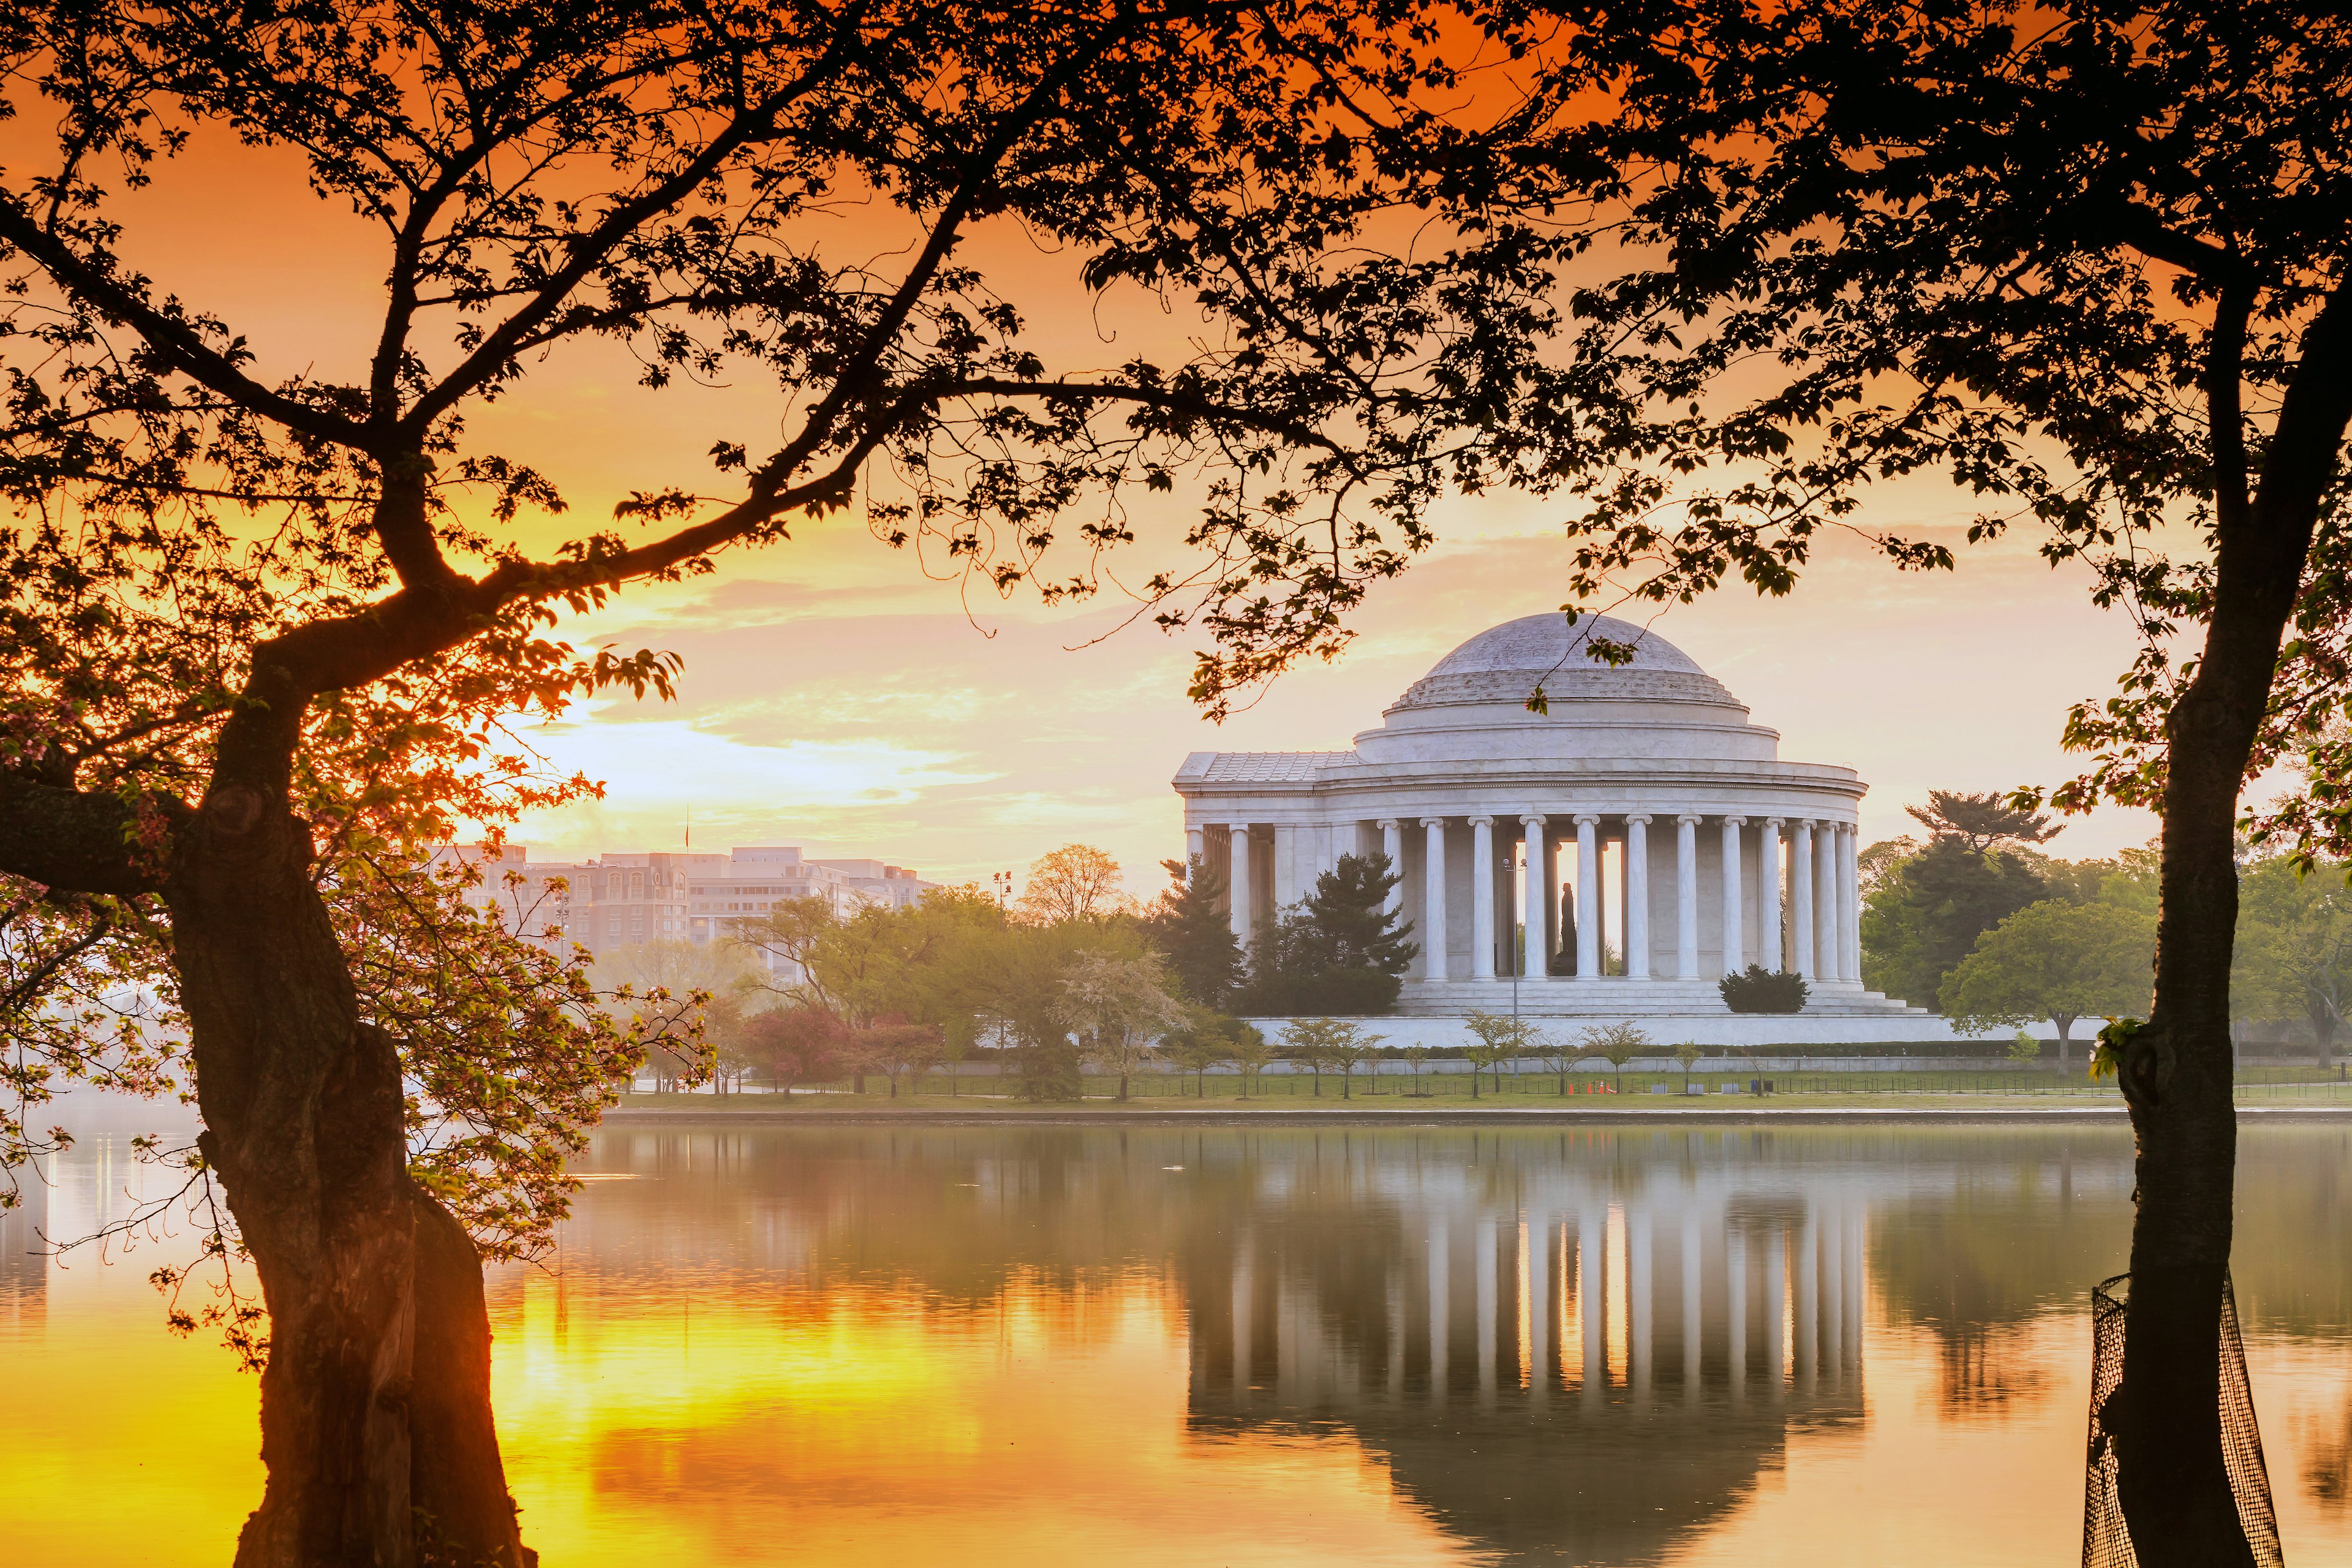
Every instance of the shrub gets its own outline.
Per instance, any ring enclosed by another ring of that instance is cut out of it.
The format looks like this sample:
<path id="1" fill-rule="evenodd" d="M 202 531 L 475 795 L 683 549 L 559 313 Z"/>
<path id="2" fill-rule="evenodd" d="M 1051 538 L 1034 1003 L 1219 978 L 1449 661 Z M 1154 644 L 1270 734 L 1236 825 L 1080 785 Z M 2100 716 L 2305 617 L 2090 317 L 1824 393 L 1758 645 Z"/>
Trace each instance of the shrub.
<path id="1" fill-rule="evenodd" d="M 1793 1014 L 1802 1011 L 1810 992 L 1802 975 L 1792 972 L 1769 972 L 1752 963 L 1743 973 L 1725 974 L 1719 985 L 1727 1007 L 1736 1014 Z"/>
<path id="2" fill-rule="evenodd" d="M 1307 972 L 1268 968 L 1253 976 L 1235 994 L 1232 1005 L 1241 1013 L 1271 1017 L 1312 1016 L 1380 1016 L 1392 1013 L 1401 992 L 1401 977 L 1368 969 L 1328 969 Z"/>
<path id="3" fill-rule="evenodd" d="M 1018 1093 L 1024 1100 L 1043 1102 L 1074 1100 L 1083 1098 L 1084 1087 L 1077 1046 L 1065 1035 L 1027 1041 L 1016 1052 L 1015 1060 L 1018 1072 Z"/>

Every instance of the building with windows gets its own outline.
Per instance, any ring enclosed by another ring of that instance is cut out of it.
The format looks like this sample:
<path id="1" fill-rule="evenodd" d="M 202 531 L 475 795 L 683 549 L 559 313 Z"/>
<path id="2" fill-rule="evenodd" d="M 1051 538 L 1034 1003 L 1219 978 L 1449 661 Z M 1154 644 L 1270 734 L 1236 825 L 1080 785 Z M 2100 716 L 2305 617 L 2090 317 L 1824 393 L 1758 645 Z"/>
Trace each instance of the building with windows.
<path id="1" fill-rule="evenodd" d="M 1473 1009 L 1543 1016 L 1657 1019 L 1674 1038 L 1715 1043 L 1953 1039 L 1945 1021 L 1864 988 L 1860 969 L 1857 810 L 1866 787 L 1852 767 L 1780 760 L 1778 735 L 1688 657 L 1651 631 L 1607 617 L 1546 615 L 1514 620 L 1479 634 L 1438 662 L 1345 752 L 1190 754 L 1172 783 L 1184 802 L 1188 852 L 1224 875 L 1234 931 L 1244 942 L 1347 854 L 1383 851 L 1403 877 L 1391 900 L 1412 923 L 1421 955 L 1404 984 L 1400 1010 L 1410 1017 L 1454 1020 Z M 1721 1000 L 1719 977 L 1752 963 L 1805 975 L 1811 999 L 1798 1017 L 1734 1016 Z M 1591 658 L 1592 639 L 1632 647 L 1632 660 L 1612 666 Z"/>
<path id="2" fill-rule="evenodd" d="M 485 884 L 521 927 L 535 935 L 551 929 L 597 953 L 657 941 L 709 942 L 798 900 L 818 899 L 842 914 L 867 904 L 906 908 L 939 885 L 921 879 L 914 869 L 871 859 L 808 859 L 798 847 L 748 847 L 721 853 L 610 853 L 582 863 L 530 862 L 526 846 L 509 843 L 484 869 Z M 436 855 L 483 863 L 483 850 L 450 846 Z M 509 872 L 522 879 L 512 890 L 503 885 Z"/>

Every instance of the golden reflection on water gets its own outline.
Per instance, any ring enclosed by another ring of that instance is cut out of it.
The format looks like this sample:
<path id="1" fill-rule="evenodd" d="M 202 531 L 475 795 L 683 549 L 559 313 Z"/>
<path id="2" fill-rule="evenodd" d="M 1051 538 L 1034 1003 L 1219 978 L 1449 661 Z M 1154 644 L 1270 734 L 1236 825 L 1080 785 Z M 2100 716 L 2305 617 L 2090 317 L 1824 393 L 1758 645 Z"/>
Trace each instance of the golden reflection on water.
<path id="1" fill-rule="evenodd" d="M 495 1395 L 511 1482 L 547 1568 L 676 1563 L 1310 1563 L 2009 1564 L 2067 1561 L 2077 1541 L 2088 1346 L 2082 1290 L 2119 1258 L 2128 1226 L 2128 1138 L 2024 1131 L 1465 1134 L 836 1130 L 600 1136 L 576 1214 L 548 1267 L 494 1270 Z M 37 1214 L 0 1224 L 0 1363 L 18 1420 L 0 1562 L 223 1563 L 258 1488 L 251 1383 L 215 1345 L 166 1336 L 144 1275 L 168 1248 L 63 1267 L 25 1256 L 29 1228 L 72 1235 L 121 1212 L 144 1177 L 103 1137 L 71 1155 Z M 2352 1206 L 2339 1189 L 2352 1131 L 2320 1127 L 2244 1138 L 2237 1277 L 2284 1542 L 2296 1563 L 2352 1562 Z"/>
<path id="2" fill-rule="evenodd" d="M 514 1490 L 525 1500 L 527 1533 L 549 1563 L 1043 1562 L 1429 1563 L 1458 1556 L 1423 1518 L 1393 1503 L 1385 1468 L 1346 1439 L 1194 1440 L 1184 1432 L 1187 1367 L 1181 1321 L 1163 1282 L 1140 1273 L 1067 1288 L 1016 1277 L 989 1309 L 938 1310 L 913 1294 L 845 1286 L 823 1297 L 692 1303 L 669 1288 L 621 1287 L 583 1304 L 552 1279 L 532 1279 L 500 1301 L 497 1399 Z"/>

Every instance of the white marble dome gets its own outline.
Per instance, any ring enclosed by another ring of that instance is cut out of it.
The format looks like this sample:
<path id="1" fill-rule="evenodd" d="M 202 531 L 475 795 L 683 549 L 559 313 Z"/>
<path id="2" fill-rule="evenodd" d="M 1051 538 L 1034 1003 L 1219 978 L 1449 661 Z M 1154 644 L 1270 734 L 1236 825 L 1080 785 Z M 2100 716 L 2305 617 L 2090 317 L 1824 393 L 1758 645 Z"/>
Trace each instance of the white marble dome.
<path id="1" fill-rule="evenodd" d="M 1817 1017 L 1843 1010 L 1859 1029 L 1878 1028 L 1907 1009 L 1864 992 L 1859 977 L 1856 809 L 1865 787 L 1851 767 L 1781 760 L 1779 736 L 1693 659 L 1654 631 L 1613 617 L 1551 612 L 1516 618 L 1471 636 L 1412 684 L 1346 752 L 1192 753 L 1171 782 L 1184 801 L 1189 854 L 1224 877 L 1235 932 L 1244 940 L 1306 895 L 1342 855 L 1381 851 L 1403 876 L 1396 902 L 1411 914 L 1423 954 L 1401 1000 L 1405 1014 L 1435 1016 L 1515 1005 L 1536 1013 L 1701 1016 L 1724 1012 L 1716 980 L 1753 962 L 1803 973 L 1813 984 Z M 1633 658 L 1616 666 L 1591 658 L 1595 639 L 1631 647 Z M 1622 969 L 1604 967 L 1602 952 L 1621 953 Z"/>
<path id="2" fill-rule="evenodd" d="M 1613 617 L 1556 612 L 1514 619 L 1483 632 L 1457 647 L 1384 711 L 1382 727 L 1358 734 L 1355 745 L 1364 756 L 1391 759 L 1495 758 L 1517 755 L 1659 757 L 1693 754 L 1769 761 L 1777 751 L 1778 733 L 1749 722 L 1748 709 L 1684 652 L 1653 631 Z M 1615 666 L 1593 657 L 1595 641 L 1633 647 L 1632 661 Z M 1538 714 L 1528 704 L 1540 689 L 1547 710 Z"/>
<path id="3" fill-rule="evenodd" d="M 1555 612 L 1517 618 L 1481 632 L 1458 647 L 1431 669 L 1429 679 L 1488 672 L 1552 672 L 1575 663 L 1599 668 L 1591 656 L 1595 642 L 1633 647 L 1634 658 L 1623 668 L 1703 673 L 1698 663 L 1654 631 L 1609 616 Z"/>

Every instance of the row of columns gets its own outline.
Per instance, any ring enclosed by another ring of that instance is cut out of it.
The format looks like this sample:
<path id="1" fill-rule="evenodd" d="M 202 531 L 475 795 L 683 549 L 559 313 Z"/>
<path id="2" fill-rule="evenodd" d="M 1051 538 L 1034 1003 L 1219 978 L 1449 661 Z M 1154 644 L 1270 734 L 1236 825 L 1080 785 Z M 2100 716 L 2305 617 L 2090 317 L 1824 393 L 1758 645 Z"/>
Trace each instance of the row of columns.
<path id="1" fill-rule="evenodd" d="M 1759 1382 L 1769 1394 L 1859 1386 L 1865 1317 L 1865 1219 L 1861 1205 L 1834 1202 L 1775 1220 L 1714 1224 L 1692 1209 L 1654 1215 L 1646 1205 L 1609 1203 L 1597 1195 L 1571 1211 L 1539 1205 L 1471 1219 L 1465 1291 L 1455 1236 L 1443 1212 L 1427 1221 L 1423 1320 L 1426 1392 L 1440 1403 L 1471 1381 L 1482 1395 L 1513 1385 L 1537 1395 L 1570 1386 L 1593 1398 L 1612 1388 L 1644 1399 L 1667 1377 L 1695 1404 L 1712 1367 L 1737 1401 Z M 1402 1260 L 1390 1268 L 1384 1295 L 1386 1352 L 1378 1366 L 1352 1357 L 1333 1331 L 1313 1277 L 1258 1259 L 1255 1237 L 1244 1232 L 1235 1248 L 1231 1279 L 1229 1385 L 1235 1401 L 1248 1402 L 1265 1382 L 1276 1400 L 1367 1393 L 1375 1374 L 1391 1394 L 1404 1390 L 1408 1277 Z M 1457 1383 L 1453 1357 L 1465 1351 L 1474 1361 Z M 1456 1307 L 1465 1309 L 1469 1330 L 1457 1340 Z"/>
<path id="2" fill-rule="evenodd" d="M 1759 866 L 1779 868 L 1782 828 L 1791 830 L 1789 883 L 1791 941 L 1786 966 L 1811 980 L 1860 979 L 1858 841 L 1854 826 L 1828 820 L 1774 816 L 1759 823 Z M 1449 979 L 1446 816 L 1419 817 L 1424 838 L 1423 900 L 1417 924 L 1426 979 Z M 1628 978 L 1652 978 L 1648 833 L 1654 815 L 1633 812 L 1625 821 L 1624 955 Z M 1571 813 L 1577 843 L 1577 977 L 1596 977 L 1601 967 L 1600 813 Z M 1493 815 L 1472 816 L 1471 979 L 1495 977 L 1496 889 Z M 1549 953 L 1552 871 L 1544 847 L 1549 815 L 1530 810 L 1517 818 L 1526 835 L 1525 947 L 1533 978 L 1543 977 L 1542 956 Z M 1676 977 L 1700 980 L 1698 952 L 1699 889 L 1696 837 L 1705 816 L 1676 815 Z M 1745 946 L 1742 865 L 1748 817 L 1719 817 L 1722 943 L 1726 969 L 1737 971 Z M 1234 930 L 1245 947 L 1253 934 L 1255 901 L 1246 846 L 1251 825 L 1233 822 L 1228 889 Z M 1782 925 L 1781 879 L 1774 873 L 1760 887 L 1759 931 L 1778 933 Z M 1378 824 L 1391 868 L 1403 867 L 1403 819 L 1387 818 Z M 1388 896 L 1391 912 L 1397 912 L 1403 897 L 1402 879 Z"/>

